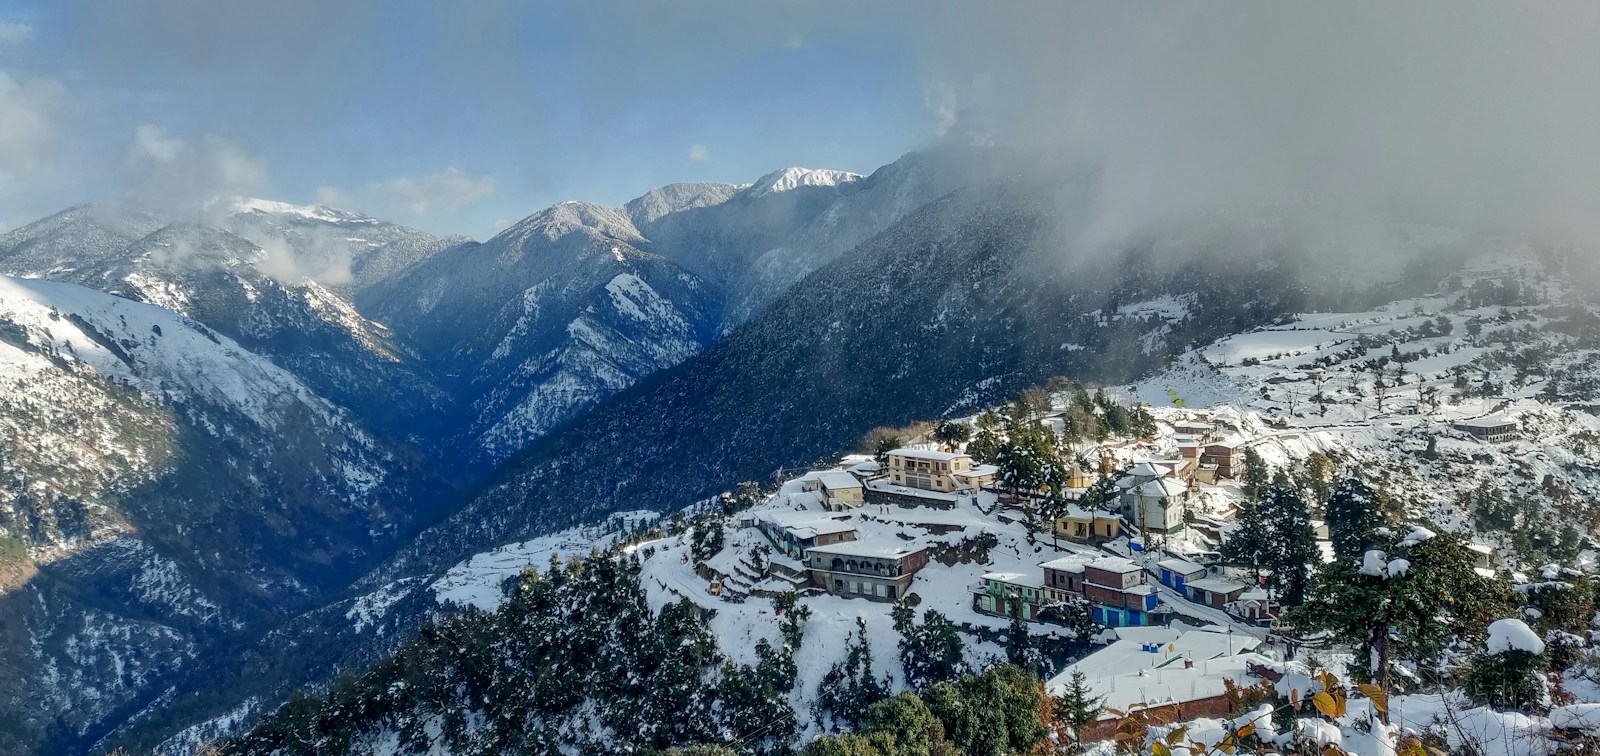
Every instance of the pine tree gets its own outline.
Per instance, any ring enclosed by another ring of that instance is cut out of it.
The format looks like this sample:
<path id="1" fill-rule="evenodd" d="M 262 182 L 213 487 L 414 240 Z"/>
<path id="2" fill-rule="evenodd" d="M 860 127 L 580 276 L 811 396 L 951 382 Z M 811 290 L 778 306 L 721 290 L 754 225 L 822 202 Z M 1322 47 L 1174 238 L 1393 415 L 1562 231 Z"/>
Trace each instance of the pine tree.
<path id="1" fill-rule="evenodd" d="M 954 679 L 965 669 L 964 646 L 953 623 L 941 613 L 931 609 L 925 612 L 921 623 L 916 622 L 914 608 L 903 599 L 890 611 L 895 628 L 901 635 L 899 650 L 906 681 L 913 688 L 920 689 L 938 682 Z"/>
<path id="2" fill-rule="evenodd" d="M 1014 600 L 1015 604 L 1011 616 L 1006 635 L 1005 649 L 1008 663 L 1037 675 L 1041 673 L 1044 660 L 1039 648 L 1029 629 L 1029 622 L 1021 618 L 1020 598 Z"/>
<path id="3" fill-rule="evenodd" d="M 1097 720 L 1103 708 L 1104 697 L 1093 696 L 1085 674 L 1080 670 L 1074 670 L 1070 676 L 1066 688 L 1056 702 L 1053 711 L 1055 721 L 1071 735 L 1076 750 L 1081 750 L 1081 738 L 1083 729 Z"/>
<path id="4" fill-rule="evenodd" d="M 1242 455 L 1242 461 L 1245 468 L 1241 487 L 1248 498 L 1253 499 L 1259 498 L 1266 489 L 1273 477 L 1272 471 L 1255 449 L 1246 447 Z"/>
<path id="5" fill-rule="evenodd" d="M 1384 519 L 1376 492 L 1362 480 L 1352 476 L 1341 481 L 1329 499 L 1326 514 L 1329 536 L 1337 559 L 1358 560 L 1371 543 L 1374 531 L 1383 524 Z"/>
<path id="6" fill-rule="evenodd" d="M 1262 502 L 1264 518 L 1271 536 L 1268 552 L 1272 573 L 1268 584 L 1283 592 L 1282 599 L 1286 605 L 1298 605 L 1304 601 L 1309 590 L 1312 566 L 1321 562 L 1306 503 L 1294 487 L 1276 485 L 1268 490 Z"/>
<path id="7" fill-rule="evenodd" d="M 835 722 L 854 728 L 872 705 L 888 696 L 889 688 L 886 680 L 878 680 L 873 674 L 871 649 L 864 620 L 858 616 L 856 633 L 844 659 L 834 664 L 824 676 L 819 685 L 815 705 L 819 712 L 829 714 Z"/>
<path id="8" fill-rule="evenodd" d="M 1480 637 L 1485 629 L 1480 618 L 1504 612 L 1507 607 L 1506 587 L 1477 575 L 1473 570 L 1473 555 L 1456 535 L 1442 534 L 1428 538 L 1376 543 L 1371 558 L 1339 559 L 1323 568 L 1311 600 L 1291 613 L 1288 619 L 1298 633 L 1329 632 L 1337 642 L 1355 647 L 1357 662 L 1351 668 L 1389 693 L 1396 692 L 1390 672 L 1396 659 L 1412 659 L 1422 668 L 1434 668 L 1452 640 Z"/>

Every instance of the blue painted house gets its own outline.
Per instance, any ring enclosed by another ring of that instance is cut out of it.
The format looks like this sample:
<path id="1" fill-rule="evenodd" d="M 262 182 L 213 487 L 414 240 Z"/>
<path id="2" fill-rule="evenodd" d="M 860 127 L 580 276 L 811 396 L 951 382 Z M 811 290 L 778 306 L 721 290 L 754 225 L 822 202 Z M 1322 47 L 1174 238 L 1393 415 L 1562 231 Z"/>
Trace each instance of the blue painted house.
<path id="1" fill-rule="evenodd" d="M 1206 578 L 1207 570 L 1204 566 L 1179 558 L 1170 558 L 1158 561 L 1159 577 L 1161 584 L 1174 589 L 1184 594 L 1188 583 Z"/>

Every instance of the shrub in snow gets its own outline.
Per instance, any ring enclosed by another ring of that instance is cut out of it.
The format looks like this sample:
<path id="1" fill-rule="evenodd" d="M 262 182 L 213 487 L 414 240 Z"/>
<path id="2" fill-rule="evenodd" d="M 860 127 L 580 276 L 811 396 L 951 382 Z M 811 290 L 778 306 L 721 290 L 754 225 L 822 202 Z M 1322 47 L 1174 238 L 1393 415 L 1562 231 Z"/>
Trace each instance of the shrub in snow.
<path id="1" fill-rule="evenodd" d="M 1544 650 L 1544 643 L 1530 627 L 1520 620 L 1508 617 L 1491 623 L 1488 629 L 1487 649 L 1489 654 L 1500 654 L 1515 650 L 1537 655 L 1542 654 Z"/>
<path id="2" fill-rule="evenodd" d="M 1543 654 L 1546 645 L 1521 619 L 1507 618 L 1491 623 L 1484 653 L 1474 659 L 1465 677 L 1464 691 L 1473 701 L 1499 709 L 1530 709 L 1543 705 L 1547 698 L 1542 674 L 1548 663 Z"/>

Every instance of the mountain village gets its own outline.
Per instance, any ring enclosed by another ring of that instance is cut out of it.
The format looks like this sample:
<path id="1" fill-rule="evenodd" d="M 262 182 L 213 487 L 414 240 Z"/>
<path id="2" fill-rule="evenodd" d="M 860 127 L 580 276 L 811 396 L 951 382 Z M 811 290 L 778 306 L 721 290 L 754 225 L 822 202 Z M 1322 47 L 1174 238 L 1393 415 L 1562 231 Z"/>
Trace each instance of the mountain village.
<path id="1" fill-rule="evenodd" d="M 753 663 L 757 640 L 777 640 L 783 605 L 808 607 L 811 641 L 798 648 L 795 709 L 803 711 L 855 627 L 878 658 L 895 658 L 898 631 L 891 605 L 949 618 L 964 636 L 968 660 L 1007 660 L 1021 627 L 1044 657 L 1045 689 L 1054 696 L 1077 690 L 1099 702 L 1098 715 L 1078 733 L 1084 742 L 1111 741 L 1135 709 L 1148 724 L 1188 722 L 1192 728 L 1238 727 L 1239 690 L 1263 686 L 1283 696 L 1309 696 L 1353 661 L 1352 648 L 1284 626 L 1288 585 L 1257 565 L 1226 557 L 1269 470 L 1319 469 L 1317 486 L 1335 484 L 1334 463 L 1382 482 L 1387 502 L 1379 532 L 1403 550 L 1426 543 L 1442 528 L 1461 532 L 1473 575 L 1527 593 L 1593 569 L 1593 553 L 1583 539 L 1568 551 L 1569 565 L 1548 564 L 1526 575 L 1527 545 L 1481 527 L 1483 511 L 1460 511 L 1477 492 L 1556 469 L 1547 447 L 1523 443 L 1529 432 L 1587 438 L 1595 419 L 1567 410 L 1545 382 L 1512 376 L 1515 367 L 1494 361 L 1492 340 L 1545 317 L 1528 308 L 1443 308 L 1455 299 L 1448 288 L 1438 298 L 1397 302 L 1372 312 L 1310 315 L 1195 350 L 1170 371 L 1140 384 L 1089 392 L 1066 382 L 977 415 L 878 435 L 875 449 L 802 470 L 780 470 L 764 493 L 751 486 L 682 512 L 675 537 L 627 540 L 654 610 L 685 599 L 700 607 L 731 658 Z M 1470 706 L 1457 692 L 1427 692 L 1387 701 L 1385 729 L 1341 719 L 1327 727 L 1303 721 L 1283 737 L 1308 738 L 1356 753 L 1395 753 L 1381 733 L 1433 734 L 1457 744 L 1523 715 Z M 1600 678 L 1582 664 L 1552 673 L 1549 721 L 1586 721 L 1588 703 L 1562 709 L 1561 702 L 1600 700 Z M 992 443 L 1000 429 L 1038 428 L 1058 471 L 1046 484 Z M 1317 510 L 1308 521 L 1317 564 L 1334 565 L 1337 536 Z M 563 553 L 558 546 L 509 545 L 499 558 L 514 566 Z M 1359 575 L 1402 575 L 1410 563 L 1367 550 Z M 465 564 L 434 585 L 444 601 L 474 581 Z M 1489 480 L 1457 474 L 1452 461 L 1493 470 L 1484 460 L 1498 461 L 1514 472 Z M 1071 426 L 1109 413 L 1124 431 L 1096 436 Z M 1410 477 L 1392 470 L 1396 454 L 1416 457 L 1432 468 Z M 1596 481 L 1580 476 L 1561 483 L 1591 493 Z M 1363 366 L 1367 352 L 1390 355 L 1377 370 Z M 634 520 L 627 526 L 639 534 L 663 523 Z M 1587 639 L 1558 632 L 1548 638 L 1587 645 Z M 893 688 L 906 684 L 898 669 L 890 669 Z M 1510 275 L 1493 267 L 1480 280 Z M 1469 369 L 1477 380 L 1460 390 Z"/>

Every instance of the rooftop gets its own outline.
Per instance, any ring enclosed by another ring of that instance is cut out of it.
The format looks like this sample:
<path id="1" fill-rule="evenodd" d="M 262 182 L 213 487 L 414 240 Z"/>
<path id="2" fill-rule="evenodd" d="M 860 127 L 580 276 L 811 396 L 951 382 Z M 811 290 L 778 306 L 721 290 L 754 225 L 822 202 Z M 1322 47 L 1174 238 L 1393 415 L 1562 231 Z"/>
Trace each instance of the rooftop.
<path id="1" fill-rule="evenodd" d="M 1460 427 L 1487 428 L 1498 428 L 1508 426 L 1516 426 L 1517 421 L 1513 419 L 1502 416 L 1487 416 L 1483 417 L 1454 421 L 1453 425 Z"/>
<path id="2" fill-rule="evenodd" d="M 855 476 L 847 472 L 839 470 L 831 470 L 818 473 L 816 477 L 825 488 L 833 489 L 850 488 L 860 488 L 862 484 Z"/>
<path id="3" fill-rule="evenodd" d="M 969 457 L 966 454 L 908 448 L 894 449 L 887 454 L 892 457 L 896 456 L 905 458 L 935 461 L 950 461 L 955 459 Z"/>
<path id="4" fill-rule="evenodd" d="M 1242 591 L 1248 587 L 1242 583 L 1219 578 L 1206 578 L 1188 582 L 1187 587 L 1195 589 L 1209 591 L 1215 593 L 1231 593 L 1237 591 Z"/>
<path id="5" fill-rule="evenodd" d="M 1248 636 L 1205 631 L 1183 632 L 1160 627 L 1117 628 L 1117 641 L 1064 669 L 1045 685 L 1050 693 L 1060 695 L 1074 671 L 1085 674 L 1093 696 L 1104 696 L 1103 706 L 1125 710 L 1135 704 L 1191 701 L 1224 694 L 1226 679 L 1245 682 L 1249 662 L 1265 660 L 1253 653 L 1256 641 Z M 1193 667 L 1186 667 L 1185 660 L 1193 662 Z"/>
<path id="6" fill-rule="evenodd" d="M 1086 557 L 1076 556 L 1067 556 L 1042 563 L 1040 566 L 1045 569 L 1050 569 L 1067 572 L 1082 572 L 1085 565 L 1092 561 Z"/>
<path id="7" fill-rule="evenodd" d="M 1036 573 L 994 572 L 982 575 L 982 579 L 990 581 L 1031 588 L 1043 588 L 1045 584 L 1042 575 Z"/>
<path id="8" fill-rule="evenodd" d="M 831 517 L 821 516 L 816 512 L 808 511 L 788 512 L 780 511 L 763 511 L 756 514 L 757 519 L 788 531 L 798 538 L 810 538 L 819 535 L 856 531 L 856 527 L 847 521 L 849 515 Z"/>
<path id="9" fill-rule="evenodd" d="M 914 542 L 908 542 L 885 538 L 871 538 L 869 539 L 817 546 L 807 550 L 812 554 L 829 554 L 841 556 L 849 556 L 896 559 L 911 554 L 923 551 L 925 547 Z"/>
<path id="10" fill-rule="evenodd" d="M 1171 558 L 1158 561 L 1158 566 L 1180 574 L 1192 574 L 1198 572 L 1203 572 L 1207 569 L 1203 566 L 1187 560 L 1178 558 Z"/>
<path id="11" fill-rule="evenodd" d="M 1141 567 L 1131 560 L 1121 557 L 1108 556 L 1099 558 L 1088 563 L 1087 567 L 1120 574 L 1139 571 Z"/>

